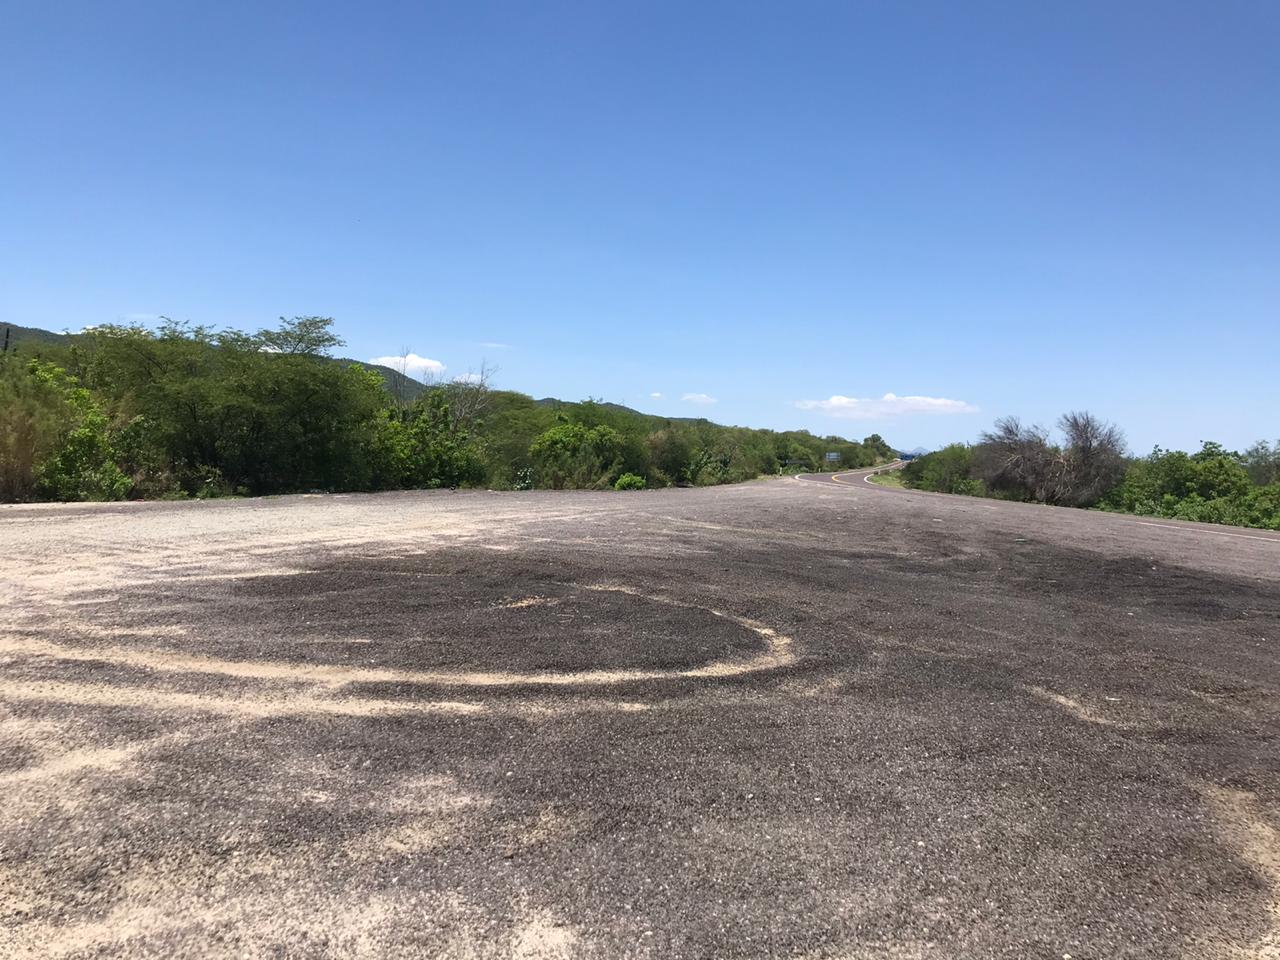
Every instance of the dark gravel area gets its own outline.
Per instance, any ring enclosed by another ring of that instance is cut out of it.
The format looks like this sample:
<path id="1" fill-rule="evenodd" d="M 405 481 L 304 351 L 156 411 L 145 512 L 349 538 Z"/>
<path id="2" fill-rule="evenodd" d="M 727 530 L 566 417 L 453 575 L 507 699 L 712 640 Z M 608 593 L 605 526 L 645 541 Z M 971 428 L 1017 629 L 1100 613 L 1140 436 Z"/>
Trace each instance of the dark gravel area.
<path id="1" fill-rule="evenodd" d="M 0 797 L 0 957 L 335 957 L 1276 958 L 1280 945 L 1280 535 L 880 489 L 851 476 L 633 494 L 442 492 L 203 503 L 0 508 Z"/>

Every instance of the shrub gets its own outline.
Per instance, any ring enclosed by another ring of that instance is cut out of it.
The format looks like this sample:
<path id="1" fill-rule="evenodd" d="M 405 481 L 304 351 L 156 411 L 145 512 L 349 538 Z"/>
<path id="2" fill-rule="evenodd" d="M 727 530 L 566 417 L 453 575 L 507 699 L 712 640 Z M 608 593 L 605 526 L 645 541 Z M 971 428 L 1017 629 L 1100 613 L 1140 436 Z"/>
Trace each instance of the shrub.
<path id="1" fill-rule="evenodd" d="M 1060 418 L 1059 425 L 1065 442 L 1060 446 L 1050 442 L 1048 431 L 1038 426 L 1025 426 L 1015 416 L 997 420 L 993 430 L 983 434 L 974 456 L 974 473 L 994 495 L 1053 504 L 1085 507 L 1097 504 L 1120 480 L 1124 471 L 1124 438 L 1120 430 L 1086 412 L 1071 412 Z"/>
<path id="2" fill-rule="evenodd" d="M 0 371 L 0 466 L 0 499 L 25 500 L 37 495 L 52 499 L 77 501 L 120 499 L 129 488 L 129 480 L 111 459 L 107 416 L 77 380 L 55 365 L 34 360 L 24 364 L 6 360 Z"/>
<path id="3" fill-rule="evenodd" d="M 1099 505 L 1106 510 L 1205 522 L 1275 529 L 1280 529 L 1280 484 L 1256 485 L 1251 483 L 1249 470 L 1231 453 L 1214 443 L 1205 443 L 1200 451 L 1194 454 L 1156 449 L 1148 456 L 1131 462 L 1122 481 Z"/>
<path id="4" fill-rule="evenodd" d="M 35 496 L 38 468 L 56 447 L 59 437 L 70 423 L 70 412 L 62 394 L 49 380 L 35 375 L 39 365 L 21 362 L 12 356 L 0 360 L 0 501 L 25 501 Z"/>
<path id="5" fill-rule="evenodd" d="M 383 489 L 456 487 L 481 482 L 486 469 L 480 451 L 463 424 L 452 416 L 446 394 L 440 390 L 432 390 L 423 394 L 407 411 L 383 410 L 377 419 L 369 447 L 373 486 Z"/>
<path id="6" fill-rule="evenodd" d="M 611 427 L 603 425 L 588 428 L 582 424 L 565 422 L 558 424 L 537 437 L 530 446 L 529 455 L 536 465 L 543 484 L 555 489 L 570 488 L 598 488 L 607 485 L 611 475 L 618 466 L 623 444 L 621 435 Z"/>
<path id="7" fill-rule="evenodd" d="M 902 469 L 904 485 L 912 488 L 937 492 L 973 495 L 982 495 L 982 483 L 971 476 L 973 468 L 973 450 L 965 444 L 952 444 L 938 451 L 921 456 L 908 462 Z"/>
<path id="8" fill-rule="evenodd" d="M 645 488 L 646 482 L 644 477 L 631 473 L 623 473 L 614 484 L 614 489 L 619 491 L 632 490 L 640 490 Z"/>

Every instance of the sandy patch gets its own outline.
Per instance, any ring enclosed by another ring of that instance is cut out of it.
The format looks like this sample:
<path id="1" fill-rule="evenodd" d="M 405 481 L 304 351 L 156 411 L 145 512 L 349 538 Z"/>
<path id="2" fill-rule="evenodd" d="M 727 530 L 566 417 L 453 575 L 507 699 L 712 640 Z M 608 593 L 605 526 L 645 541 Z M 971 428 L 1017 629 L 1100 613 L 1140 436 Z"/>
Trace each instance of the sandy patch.
<path id="1" fill-rule="evenodd" d="M 560 598 L 556 598 L 543 596 L 531 596 L 529 597 L 503 602 L 496 605 L 496 609 L 521 609 L 535 607 L 552 606 L 560 603 Z"/>
<path id="2" fill-rule="evenodd" d="M 559 923 L 547 912 L 539 912 L 526 919 L 517 929 L 513 938 L 511 956 L 517 960 L 559 960 L 569 957 L 578 937 L 569 928 Z"/>
<path id="3" fill-rule="evenodd" d="M 142 754 L 151 750 L 176 745 L 190 739 L 186 734 L 175 733 L 170 735 L 126 746 L 72 749 L 49 759 L 44 763 L 0 775 L 0 790 L 22 783 L 77 775 L 90 771 L 99 773 L 119 770 L 131 763 Z"/>
<path id="4" fill-rule="evenodd" d="M 472 796 L 462 791 L 453 777 L 430 775 L 406 780 L 396 787 L 381 808 L 397 821 L 387 828 L 374 831 L 346 845 L 348 852 L 358 860 L 375 860 L 428 853 L 465 829 L 465 815 L 473 809 L 489 805 L 489 799 Z"/>
<path id="5" fill-rule="evenodd" d="M 16 701 L 54 702 L 88 706 L 123 706 L 150 709 L 171 709 L 236 717 L 258 718 L 300 715 L 369 716 L 402 713 L 476 714 L 487 709 L 482 704 L 453 701 L 336 700 L 303 694 L 271 696 L 267 695 L 227 697 L 161 690 L 154 687 L 124 687 L 82 683 L 49 681 L 0 681 L 0 698 Z"/>
<path id="6" fill-rule="evenodd" d="M 1230 948 L 1224 955 L 1235 960 L 1278 960 L 1280 956 L 1280 832 L 1265 818 L 1254 793 L 1217 785 L 1206 785 L 1201 788 L 1201 793 L 1210 809 L 1218 835 L 1241 859 L 1252 867 L 1267 886 L 1270 927 L 1256 943 L 1247 947 Z"/>
<path id="7" fill-rule="evenodd" d="M 1125 726 L 1121 722 L 1101 715 L 1078 701 L 1039 686 L 1026 686 L 1025 690 L 1040 699 L 1057 706 L 1070 713 L 1078 719 L 1093 724 L 1105 726 L 1118 727 Z"/>

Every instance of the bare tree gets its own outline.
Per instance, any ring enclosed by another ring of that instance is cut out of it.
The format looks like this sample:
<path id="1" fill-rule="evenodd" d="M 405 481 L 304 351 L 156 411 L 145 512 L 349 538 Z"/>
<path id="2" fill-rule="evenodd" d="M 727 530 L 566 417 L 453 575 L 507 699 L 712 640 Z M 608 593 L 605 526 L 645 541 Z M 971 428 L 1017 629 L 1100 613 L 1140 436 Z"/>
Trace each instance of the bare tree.
<path id="1" fill-rule="evenodd" d="M 983 434 L 975 456 L 978 474 L 990 490 L 1046 503 L 1076 506 L 1091 506 L 1118 482 L 1124 471 L 1124 438 L 1120 430 L 1086 412 L 1072 412 L 1063 416 L 1058 423 L 1066 441 L 1062 447 L 1051 443 L 1048 431 L 1039 426 L 1025 426 L 1015 417 L 1001 418 L 992 430 Z"/>
<path id="2" fill-rule="evenodd" d="M 408 346 L 402 346 L 397 362 L 393 368 L 399 376 L 393 380 L 390 391 L 396 409 L 401 415 L 407 409 L 413 398 L 409 393 L 409 383 L 412 379 L 408 371 L 408 361 L 410 350 Z"/>
<path id="3" fill-rule="evenodd" d="M 1053 463 L 1056 452 L 1049 442 L 1047 430 L 1037 425 L 1024 426 L 1017 417 L 1005 417 L 996 421 L 992 430 L 982 434 L 976 452 L 975 461 L 979 477 L 990 490 L 1046 502 L 1052 489 Z"/>
<path id="4" fill-rule="evenodd" d="M 456 425 L 460 425 L 470 428 L 484 415 L 490 404 L 490 384 L 498 369 L 483 362 L 478 371 L 469 371 L 465 374 L 455 378 L 443 387 L 449 406 L 451 420 Z"/>
<path id="5" fill-rule="evenodd" d="M 1064 436 L 1063 469 L 1057 485 L 1055 502 L 1075 506 L 1092 506 L 1120 481 L 1125 469 L 1125 439 L 1119 428 L 1084 411 L 1067 413 L 1060 418 L 1059 427 Z"/>

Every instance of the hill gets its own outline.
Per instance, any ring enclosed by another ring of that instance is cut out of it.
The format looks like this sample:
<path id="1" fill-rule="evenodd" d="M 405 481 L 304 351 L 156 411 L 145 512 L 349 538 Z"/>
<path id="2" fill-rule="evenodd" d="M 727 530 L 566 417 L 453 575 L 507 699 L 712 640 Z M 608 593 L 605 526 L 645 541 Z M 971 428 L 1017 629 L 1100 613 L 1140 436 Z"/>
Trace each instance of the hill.
<path id="1" fill-rule="evenodd" d="M 37 328 L 20 326 L 13 324 L 5 324 L 0 329 L 0 349 L 12 349 L 21 343 L 56 344 L 69 343 L 72 339 L 72 335 L 65 333 L 58 333 Z"/>
<path id="2" fill-rule="evenodd" d="M 891 458 L 891 448 L 875 433 L 861 441 L 808 433 L 718 425 L 704 418 L 672 418 L 643 413 L 621 404 L 533 397 L 469 382 L 418 383 L 387 367 L 326 355 L 338 342 L 328 317 L 282 319 L 280 328 L 249 333 L 177 326 L 158 332 L 136 327 L 61 333 L 14 325 L 0 329 L 9 342 L 0 369 L 0 436 L 27 445 L 15 455 L 0 455 L 0 500 L 142 498 L 284 493 L 300 490 L 377 490 L 444 486 L 624 488 L 727 483 L 780 472 L 868 466 Z M 356 368 L 378 372 L 379 378 L 352 375 Z"/>
<path id="3" fill-rule="evenodd" d="M 607 401 L 593 401 L 601 409 L 625 416 L 637 417 L 651 422 L 655 426 L 668 423 L 683 424 L 696 424 L 701 423 L 714 424 L 709 419 L 701 417 L 676 417 L 645 413 L 621 404 Z M 575 402 L 549 397 L 533 401 L 537 406 L 559 410 L 577 406 Z"/>
<path id="4" fill-rule="evenodd" d="M 70 346 L 83 337 L 81 333 L 58 332 L 12 324 L 5 324 L 0 327 L 0 350 L 11 350 L 24 346 Z M 426 389 L 426 385 L 390 367 L 349 358 L 332 358 L 334 362 L 345 365 L 355 365 L 378 373 L 384 378 L 386 391 L 399 402 L 408 403 L 413 401 Z"/>

